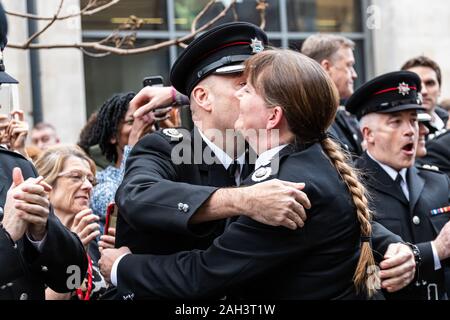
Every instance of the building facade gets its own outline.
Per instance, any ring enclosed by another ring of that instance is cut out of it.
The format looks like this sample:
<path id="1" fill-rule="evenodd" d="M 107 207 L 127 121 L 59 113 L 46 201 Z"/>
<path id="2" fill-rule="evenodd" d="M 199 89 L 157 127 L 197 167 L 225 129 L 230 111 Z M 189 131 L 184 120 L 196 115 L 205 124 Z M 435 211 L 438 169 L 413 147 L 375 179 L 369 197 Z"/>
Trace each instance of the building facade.
<path id="1" fill-rule="evenodd" d="M 450 63 L 445 51 L 450 40 L 445 34 L 449 21 L 444 18 L 450 11 L 450 4 L 443 0 L 431 0 L 427 3 L 417 0 L 269 0 L 266 12 L 266 30 L 273 46 L 299 49 L 303 40 L 310 35 L 319 32 L 339 33 L 352 39 L 356 44 L 355 56 L 358 75 L 357 86 L 376 75 L 398 69 L 408 58 L 420 54 L 426 54 L 440 63 L 443 70 L 443 96 L 449 96 Z M 138 91 L 142 86 L 142 80 L 145 76 L 162 75 L 167 85 L 170 67 L 182 49 L 172 46 L 139 55 L 120 56 L 111 54 L 103 57 L 94 57 L 75 49 L 47 49 L 34 51 L 6 48 L 5 58 L 7 70 L 20 80 L 20 98 L 31 122 L 36 112 L 41 112 L 43 119 L 55 125 L 64 142 L 75 142 L 81 128 L 90 114 L 99 108 L 108 97 L 117 92 Z M 195 17 L 209 0 L 122 0 L 113 6 L 97 14 L 57 22 L 39 38 L 39 43 L 73 43 L 81 41 L 99 41 L 110 34 L 133 15 L 143 20 L 144 24 L 137 34 L 136 42 L 138 46 L 153 44 L 187 34 Z M 55 12 L 61 0 L 1 0 L 9 11 L 25 12 L 31 6 L 39 16 L 52 16 Z M 232 21 L 236 15 L 241 20 L 260 24 L 260 17 L 255 8 L 256 0 L 238 0 L 235 12 L 231 11 L 215 24 Z M 30 28 L 26 19 L 10 16 L 10 43 L 20 43 L 29 36 Z M 217 0 L 197 24 L 202 25 L 220 12 L 230 0 Z M 65 0 L 61 13 L 74 13 L 86 4 L 87 0 Z M 37 28 L 45 26 L 45 21 L 38 21 Z"/>

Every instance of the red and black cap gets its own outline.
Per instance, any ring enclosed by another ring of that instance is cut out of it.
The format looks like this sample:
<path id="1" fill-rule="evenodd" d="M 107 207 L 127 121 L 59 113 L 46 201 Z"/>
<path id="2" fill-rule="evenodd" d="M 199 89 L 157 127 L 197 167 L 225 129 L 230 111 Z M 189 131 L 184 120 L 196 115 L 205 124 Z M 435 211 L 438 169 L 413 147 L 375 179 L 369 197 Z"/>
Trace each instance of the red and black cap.
<path id="1" fill-rule="evenodd" d="M 253 54 L 262 51 L 269 41 L 264 31 L 255 25 L 245 22 L 233 22 L 220 25 L 209 30 L 191 42 L 181 54 L 175 62 L 171 70 L 170 79 L 173 86 L 180 92 L 189 96 L 194 87 L 204 78 L 212 73 L 217 74 L 227 74 L 231 73 L 242 72 L 244 68 L 242 63 Z"/>
<path id="2" fill-rule="evenodd" d="M 379 76 L 366 83 L 355 91 L 351 97 L 346 101 L 346 108 L 350 113 L 355 114 L 359 120 L 365 115 L 371 113 L 391 113 L 406 110 L 426 110 L 422 107 L 421 86 L 421 80 L 417 74 L 409 71 L 396 71 Z"/>
<path id="3" fill-rule="evenodd" d="M 5 72 L 5 67 L 3 61 L 3 50 L 7 43 L 7 31 L 8 27 L 5 13 L 1 3 L 0 4 L 0 84 L 3 83 L 18 83 L 18 81 Z"/>

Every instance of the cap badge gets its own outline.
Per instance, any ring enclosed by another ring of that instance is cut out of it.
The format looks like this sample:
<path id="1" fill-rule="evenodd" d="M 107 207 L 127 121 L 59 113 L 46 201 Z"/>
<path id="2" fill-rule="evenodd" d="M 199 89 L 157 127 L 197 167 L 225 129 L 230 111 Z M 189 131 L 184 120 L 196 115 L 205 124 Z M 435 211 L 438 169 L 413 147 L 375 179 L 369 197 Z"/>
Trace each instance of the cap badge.
<path id="1" fill-rule="evenodd" d="M 400 82 L 398 87 L 397 87 L 399 91 L 399 95 L 400 94 L 404 96 L 408 94 L 409 94 L 410 89 L 409 85 L 404 82 L 401 83 Z"/>
<path id="2" fill-rule="evenodd" d="M 252 53 L 258 53 L 263 51 L 264 49 L 263 43 L 255 37 L 254 39 L 251 39 L 251 43 L 250 45 L 252 49 Z"/>
<path id="3" fill-rule="evenodd" d="M 272 172 L 271 167 L 261 167 L 254 172 L 251 179 L 256 182 L 258 182 L 266 179 L 270 176 L 271 172 Z"/>

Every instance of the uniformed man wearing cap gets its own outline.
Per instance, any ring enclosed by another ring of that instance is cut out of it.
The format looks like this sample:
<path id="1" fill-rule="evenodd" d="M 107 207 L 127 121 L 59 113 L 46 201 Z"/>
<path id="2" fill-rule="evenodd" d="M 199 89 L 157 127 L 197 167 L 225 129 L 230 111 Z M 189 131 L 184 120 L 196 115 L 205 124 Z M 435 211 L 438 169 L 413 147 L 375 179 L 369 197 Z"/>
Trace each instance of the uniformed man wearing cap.
<path id="1" fill-rule="evenodd" d="M 190 248 L 206 248 L 211 242 L 211 238 L 198 237 L 207 232 L 206 225 L 193 225 L 194 222 L 214 220 L 243 213 L 261 222 L 274 225 L 273 219 L 283 217 L 287 209 L 292 208 L 288 219 L 281 220 L 281 225 L 295 224 L 302 225 L 301 204 L 307 206 L 307 202 L 296 186 L 291 184 L 272 180 L 273 184 L 266 182 L 251 187 L 216 190 L 219 187 L 234 185 L 224 174 L 233 157 L 225 153 L 226 147 L 208 133 L 208 129 L 215 128 L 222 132 L 232 128 L 238 115 L 238 102 L 234 94 L 244 83 L 241 62 L 251 55 L 260 51 L 268 43 L 265 35 L 258 27 L 242 22 L 221 25 L 211 30 L 192 42 L 181 55 L 172 69 L 171 79 L 177 90 L 190 96 L 194 122 L 197 126 L 193 134 L 182 134 L 177 130 L 167 130 L 149 135 L 139 142 L 130 155 L 124 180 L 116 195 L 116 201 L 121 209 L 117 230 L 116 246 L 129 245 L 133 253 L 167 254 Z M 109 249 L 103 251 L 100 263 L 102 270 L 118 287 L 119 297 L 145 296 L 145 287 L 149 281 L 145 276 L 147 262 L 142 255 L 123 255 L 131 252 L 124 248 L 115 250 Z M 198 165 L 175 165 L 171 158 L 172 150 L 183 142 L 194 145 L 195 135 L 200 136 L 202 153 L 214 151 L 215 157 L 222 160 L 211 165 L 203 162 Z M 389 245 L 400 239 L 379 225 L 374 225 L 374 248 L 384 253 Z M 154 107 L 154 88 L 146 88 L 135 97 L 142 108 Z M 392 253 L 393 259 L 386 269 L 409 263 L 410 253 L 406 254 L 400 249 Z M 397 287 L 399 280 L 406 281 L 397 271 L 390 271 L 391 286 Z M 245 178 L 251 172 L 241 165 L 240 178 Z M 294 206 L 278 205 L 286 201 Z M 237 180 L 236 175 L 230 180 Z M 286 191 L 294 197 L 287 196 Z"/>
<path id="2" fill-rule="evenodd" d="M 83 278 L 87 268 L 87 259 L 82 243 L 76 235 L 68 231 L 54 215 L 49 205 L 46 184 L 36 182 L 37 173 L 33 165 L 20 154 L 0 147 L 0 260 L 1 264 L 0 273 L 0 300 L 4 299 L 25 300 L 29 299 L 38 300 L 43 300 L 45 287 L 48 286 L 58 292 L 67 292 L 77 289 L 73 285 L 80 282 Z M 6 44 L 6 35 L 7 27 L 5 14 L 0 3 L 0 43 L 2 52 Z M 5 66 L 0 55 L 0 85 L 7 83 L 18 83 L 15 79 L 5 73 Z M 76 269 L 78 273 L 78 281 L 75 274 L 69 272 Z M 71 275 L 74 281 L 68 281 Z M 15 207 L 22 205 L 20 209 Z M 29 190 L 24 191 L 25 187 Z"/>
<path id="3" fill-rule="evenodd" d="M 128 246 L 133 253 L 167 254 L 195 248 L 206 248 L 223 230 L 222 223 L 200 223 L 245 214 L 264 223 L 280 225 L 294 229 L 304 224 L 305 214 L 302 204 L 308 206 L 309 202 L 301 191 L 302 185 L 286 182 L 275 181 L 244 189 L 217 189 L 237 185 L 253 170 L 248 161 L 249 154 L 246 149 L 237 150 L 234 134 L 227 135 L 227 130 L 234 129 L 234 123 L 238 115 L 239 105 L 235 92 L 245 84 L 242 62 L 252 55 L 262 51 L 268 42 L 266 34 L 257 26 L 244 22 L 234 22 L 215 27 L 198 37 L 183 51 L 171 70 L 171 82 L 178 91 L 190 97 L 193 120 L 196 126 L 192 133 L 172 128 L 153 133 L 143 138 L 133 149 L 128 159 L 124 179 L 116 194 L 116 201 L 120 212 L 117 226 L 116 247 Z M 134 271 L 136 267 L 131 256 L 109 256 L 111 250 L 105 250 L 101 262 L 104 270 L 112 271 L 112 284 L 118 284 L 120 296 L 129 296 L 139 282 L 145 283 L 144 275 Z M 184 161 L 177 158 L 182 152 Z M 285 206 L 286 202 L 290 202 L 293 206 Z"/>
<path id="4" fill-rule="evenodd" d="M 448 270 L 450 253 L 448 245 L 450 238 L 450 216 L 445 210 L 449 203 L 450 185 L 448 177 L 443 173 L 426 169 L 417 169 L 414 164 L 418 140 L 417 110 L 423 110 L 419 93 L 421 89 L 420 79 L 414 72 L 400 71 L 386 74 L 369 81 L 357 90 L 349 99 L 346 108 L 360 119 L 360 126 L 368 148 L 356 165 L 363 171 L 366 183 L 371 195 L 374 219 L 411 244 L 416 257 L 416 279 L 406 288 L 394 294 L 387 294 L 387 298 L 420 299 L 442 299 L 446 297 L 444 271 Z"/>

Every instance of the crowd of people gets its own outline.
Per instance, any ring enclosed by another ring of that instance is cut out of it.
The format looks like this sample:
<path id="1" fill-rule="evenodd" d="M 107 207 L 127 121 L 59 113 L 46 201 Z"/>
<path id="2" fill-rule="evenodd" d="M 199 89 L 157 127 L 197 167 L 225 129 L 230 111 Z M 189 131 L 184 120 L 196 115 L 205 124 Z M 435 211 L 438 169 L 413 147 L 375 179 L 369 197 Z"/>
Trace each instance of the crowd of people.
<path id="1" fill-rule="evenodd" d="M 265 31 L 248 22 L 233 22 L 213 27 L 192 41 L 179 56 L 170 72 L 171 87 L 146 87 L 140 91 L 114 94 L 89 118 L 75 146 L 62 143 L 51 123 L 38 123 L 30 131 L 22 111 L 1 115 L 0 264 L 0 299 L 96 300 L 101 299 L 284 299 L 331 300 L 403 299 L 428 300 L 448 299 L 450 292 L 450 151 L 448 111 L 438 104 L 443 80 L 438 63 L 423 55 L 409 60 L 398 70 L 373 78 L 354 91 L 355 72 L 354 43 L 345 37 L 327 34 L 312 35 L 305 40 L 300 52 L 272 47 Z M 194 129 L 184 130 L 178 107 L 189 103 Z M 1 50 L 6 46 L 7 25 L 1 7 Z M 0 85 L 16 81 L 6 71 L 1 61 Z M 111 223 L 113 207 L 117 213 L 117 224 Z"/>

